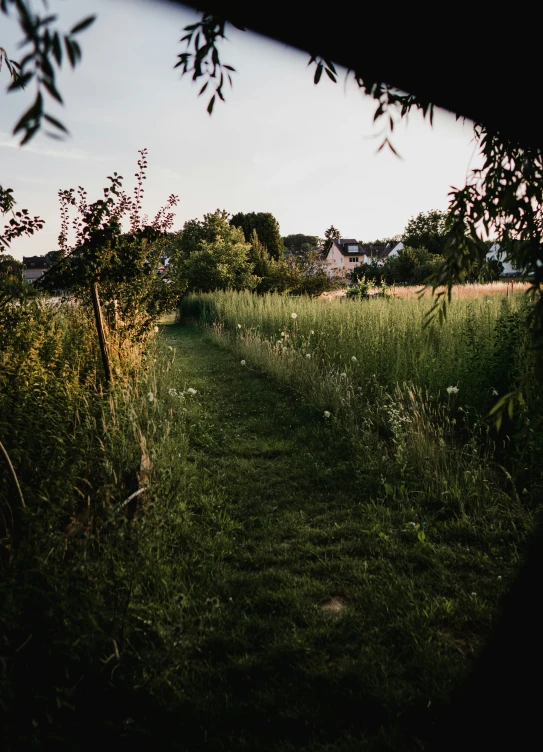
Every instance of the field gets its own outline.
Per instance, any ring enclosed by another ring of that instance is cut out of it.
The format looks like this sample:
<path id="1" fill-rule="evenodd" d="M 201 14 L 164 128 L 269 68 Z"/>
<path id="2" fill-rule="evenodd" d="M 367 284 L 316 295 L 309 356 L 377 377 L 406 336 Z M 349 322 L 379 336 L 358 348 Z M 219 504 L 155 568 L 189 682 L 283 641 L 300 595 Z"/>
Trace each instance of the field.
<path id="1" fill-rule="evenodd" d="M 534 366 L 523 295 L 457 300 L 442 328 L 422 329 L 429 301 L 410 299 L 347 301 L 215 293 L 184 298 L 178 324 L 171 317 L 141 350 L 126 351 L 113 388 L 103 390 L 97 350 L 83 309 L 37 304 L 12 314 L 17 320 L 2 335 L 0 427 L 4 444 L 18 472 L 26 508 L 17 510 L 9 475 L 0 475 L 3 527 L 18 534 L 2 540 L 0 710 L 5 748 L 91 749 L 110 740 L 134 748 L 234 750 L 414 750 L 445 746 L 437 721 L 488 637 L 500 600 L 516 573 L 533 526 L 541 487 L 538 399 L 532 377 Z M 486 416 L 497 398 L 519 385 L 525 398 L 498 431 Z"/>

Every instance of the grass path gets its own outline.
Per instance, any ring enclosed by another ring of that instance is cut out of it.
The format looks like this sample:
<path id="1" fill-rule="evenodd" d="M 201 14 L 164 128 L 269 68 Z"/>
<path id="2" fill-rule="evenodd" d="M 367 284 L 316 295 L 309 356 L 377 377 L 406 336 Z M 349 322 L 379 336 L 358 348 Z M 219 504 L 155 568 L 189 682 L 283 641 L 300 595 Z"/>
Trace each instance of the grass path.
<path id="1" fill-rule="evenodd" d="M 184 667 L 172 681 L 176 698 L 172 723 L 184 728 L 186 748 L 272 750 L 306 749 L 318 750 L 385 749 L 415 749 L 436 706 L 465 668 L 489 621 L 484 589 L 495 588 L 498 569 L 478 554 L 477 543 L 457 534 L 453 523 L 434 540 L 420 541 L 411 522 L 416 511 L 408 504 L 384 503 L 380 491 L 357 466 L 352 447 L 311 407 L 207 339 L 198 328 L 173 325 L 164 329 L 168 343 L 176 348 L 179 386 L 197 388 L 202 413 L 191 429 L 189 461 L 198 490 L 214 503 L 193 506 L 191 513 L 205 532 L 189 573 L 200 618 L 185 627 Z"/>

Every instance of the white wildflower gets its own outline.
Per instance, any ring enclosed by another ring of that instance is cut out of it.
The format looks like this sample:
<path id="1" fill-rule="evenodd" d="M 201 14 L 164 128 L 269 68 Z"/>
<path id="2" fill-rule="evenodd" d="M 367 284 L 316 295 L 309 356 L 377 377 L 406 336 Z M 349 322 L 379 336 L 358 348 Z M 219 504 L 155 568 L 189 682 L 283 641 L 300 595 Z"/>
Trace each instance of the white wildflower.
<path id="1" fill-rule="evenodd" d="M 351 359 L 353 363 L 354 362 L 357 362 L 357 360 L 356 356 L 353 355 Z"/>
<path id="2" fill-rule="evenodd" d="M 408 525 L 413 527 L 417 527 L 417 523 L 412 521 L 411 521 L 407 523 Z"/>
<path id="3" fill-rule="evenodd" d="M 158 326 L 154 326 L 154 332 L 157 333 L 158 333 L 159 329 L 159 327 Z"/>
<path id="4" fill-rule="evenodd" d="M 240 362 L 242 366 L 245 366 L 246 365 L 246 361 L 245 360 L 241 360 Z"/>
<path id="5" fill-rule="evenodd" d="M 187 394 L 191 395 L 195 395 L 197 392 L 197 390 L 193 388 L 188 388 L 186 391 Z"/>
<path id="6" fill-rule="evenodd" d="M 458 387 L 454 386 L 448 386 L 446 390 L 449 395 L 453 394 L 457 394 L 459 391 Z"/>
<path id="7" fill-rule="evenodd" d="M 305 359 L 311 359 L 311 354 L 309 353 L 307 353 L 305 357 L 307 358 Z"/>
<path id="8" fill-rule="evenodd" d="M 325 419 L 329 419 L 331 417 L 331 413 L 328 411 L 324 411 L 324 417 Z"/>
<path id="9" fill-rule="evenodd" d="M 340 375 L 340 378 L 346 378 L 347 374 L 344 372 L 343 371 Z"/>
<path id="10" fill-rule="evenodd" d="M 279 345 L 283 344 L 282 340 L 277 340 L 277 343 L 275 344 Z"/>
<path id="11" fill-rule="evenodd" d="M 297 314 L 293 312 L 292 314 L 291 312 L 291 317 L 292 319 L 296 319 L 297 318 Z"/>
<path id="12" fill-rule="evenodd" d="M 242 325 L 238 323 L 237 326 L 238 329 L 241 329 L 242 327 Z"/>
<path id="13" fill-rule="evenodd" d="M 314 335 L 315 334 L 314 330 L 312 330 L 310 331 L 311 335 Z"/>
<path id="14" fill-rule="evenodd" d="M 152 403 L 154 400 L 154 396 L 152 391 L 150 391 L 147 396 L 149 402 Z"/>
<path id="15" fill-rule="evenodd" d="M 178 393 L 176 389 L 174 388 L 170 388 L 168 391 L 169 395 L 174 397 L 178 396 Z"/>

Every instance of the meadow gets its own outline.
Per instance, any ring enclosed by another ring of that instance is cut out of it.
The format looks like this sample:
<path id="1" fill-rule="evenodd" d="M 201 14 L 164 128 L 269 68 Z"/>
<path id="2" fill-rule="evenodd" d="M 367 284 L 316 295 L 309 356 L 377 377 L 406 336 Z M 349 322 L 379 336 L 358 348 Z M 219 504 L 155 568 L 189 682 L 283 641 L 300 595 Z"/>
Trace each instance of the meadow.
<path id="1" fill-rule="evenodd" d="M 181 317 L 196 320 L 208 328 L 216 341 L 235 351 L 251 367 L 258 368 L 292 388 L 344 430 L 359 444 L 361 463 L 382 473 L 385 464 L 388 476 L 396 463 L 399 481 L 406 483 L 408 474 L 423 489 L 427 479 L 433 492 L 440 463 L 451 469 L 451 477 L 443 482 L 440 493 L 458 499 L 472 497 L 468 483 L 459 481 L 466 468 L 477 477 L 494 461 L 489 483 L 495 486 L 499 476 L 509 478 L 509 493 L 531 495 L 532 484 L 538 481 L 537 456 L 541 443 L 534 414 L 539 410 L 527 301 L 524 294 L 454 298 L 443 326 L 435 321 L 425 327 L 432 300 L 413 297 L 363 300 L 291 298 L 279 296 L 256 296 L 242 292 L 189 296 L 182 302 Z M 488 415 L 500 398 L 516 389 L 522 389 L 523 400 L 498 430 Z"/>
<path id="2" fill-rule="evenodd" d="M 34 301 L 9 311 L 0 332 L 0 436 L 19 479 L 23 506 L 9 472 L 0 472 L 1 726 L 5 748 L 95 749 L 98 743 L 113 742 L 133 748 L 292 750 L 416 750 L 429 743 L 448 701 L 465 678 L 490 632 L 500 601 L 516 573 L 534 523 L 540 487 L 538 401 L 526 308 L 523 295 L 457 300 L 444 325 L 429 332 L 422 327 L 430 301 L 416 299 L 324 300 L 244 293 L 217 293 L 185 297 L 176 324 L 172 315 L 137 345 L 110 331 L 114 381 L 106 387 L 89 311 L 85 307 Z M 520 383 L 525 400 L 497 431 L 487 415 L 495 400 Z"/>

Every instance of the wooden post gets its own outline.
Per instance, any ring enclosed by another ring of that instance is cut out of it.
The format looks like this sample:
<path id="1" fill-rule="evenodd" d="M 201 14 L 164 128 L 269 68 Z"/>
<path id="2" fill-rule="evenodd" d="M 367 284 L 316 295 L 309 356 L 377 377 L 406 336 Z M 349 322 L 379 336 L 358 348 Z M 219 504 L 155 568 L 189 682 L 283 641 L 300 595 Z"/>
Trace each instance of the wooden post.
<path id="1" fill-rule="evenodd" d="M 110 362 L 107 347 L 103 317 L 100 302 L 97 282 L 93 282 L 90 289 L 94 312 L 96 328 L 100 347 L 106 383 L 108 384 L 112 381 Z"/>

